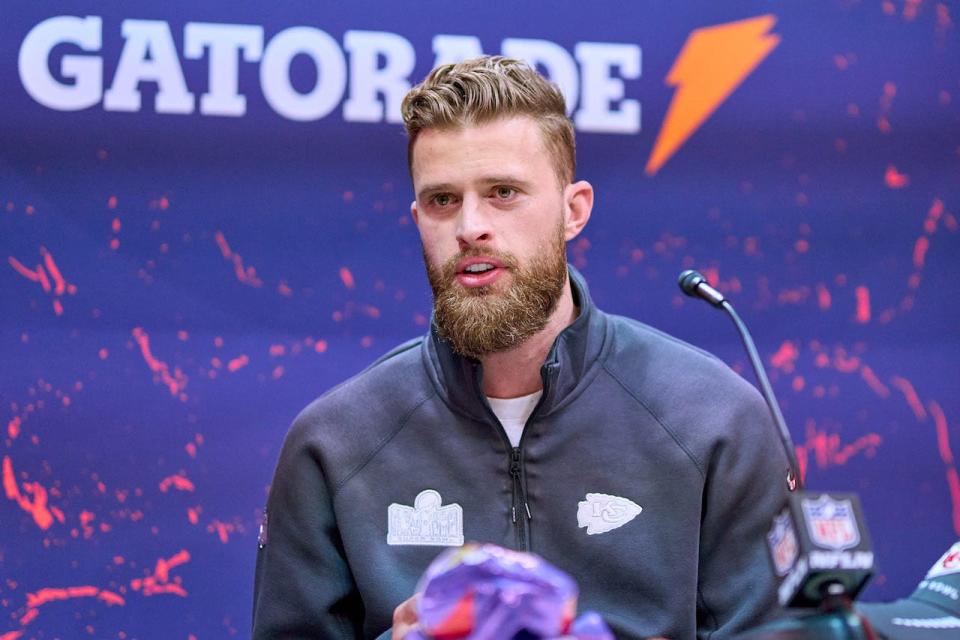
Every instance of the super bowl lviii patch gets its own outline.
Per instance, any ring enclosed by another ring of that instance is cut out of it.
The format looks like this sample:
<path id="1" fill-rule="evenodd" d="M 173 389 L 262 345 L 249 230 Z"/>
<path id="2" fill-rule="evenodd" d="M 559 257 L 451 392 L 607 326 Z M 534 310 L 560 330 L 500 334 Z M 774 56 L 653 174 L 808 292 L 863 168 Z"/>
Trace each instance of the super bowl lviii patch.
<path id="1" fill-rule="evenodd" d="M 388 506 L 388 532 L 387 541 L 389 545 L 461 546 L 464 542 L 463 529 L 463 511 L 459 504 L 442 505 L 442 499 L 439 493 L 432 489 L 422 490 L 416 497 L 413 506 L 409 506 L 395 503 Z"/>

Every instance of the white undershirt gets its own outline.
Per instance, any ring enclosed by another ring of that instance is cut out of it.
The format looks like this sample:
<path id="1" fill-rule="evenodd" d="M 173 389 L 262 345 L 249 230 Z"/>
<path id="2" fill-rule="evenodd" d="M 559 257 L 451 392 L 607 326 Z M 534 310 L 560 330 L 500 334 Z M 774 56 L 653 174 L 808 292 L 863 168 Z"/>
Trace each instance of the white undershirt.
<path id="1" fill-rule="evenodd" d="M 542 395 L 542 389 L 531 394 L 515 398 L 504 399 L 494 398 L 487 398 L 490 407 L 504 428 L 513 447 L 518 447 L 525 423 L 533 411 Z"/>

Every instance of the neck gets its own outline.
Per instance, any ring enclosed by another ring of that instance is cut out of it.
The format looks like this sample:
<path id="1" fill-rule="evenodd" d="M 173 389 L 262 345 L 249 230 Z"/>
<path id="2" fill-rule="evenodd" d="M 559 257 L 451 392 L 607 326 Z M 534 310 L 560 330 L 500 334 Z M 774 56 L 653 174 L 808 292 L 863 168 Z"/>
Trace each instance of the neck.
<path id="1" fill-rule="evenodd" d="M 513 349 L 484 356 L 481 360 L 484 372 L 482 387 L 483 392 L 487 397 L 502 398 L 512 398 L 530 394 L 542 389 L 541 367 L 557 336 L 576 319 L 578 311 L 573 302 L 569 276 L 557 305 L 544 328 Z"/>

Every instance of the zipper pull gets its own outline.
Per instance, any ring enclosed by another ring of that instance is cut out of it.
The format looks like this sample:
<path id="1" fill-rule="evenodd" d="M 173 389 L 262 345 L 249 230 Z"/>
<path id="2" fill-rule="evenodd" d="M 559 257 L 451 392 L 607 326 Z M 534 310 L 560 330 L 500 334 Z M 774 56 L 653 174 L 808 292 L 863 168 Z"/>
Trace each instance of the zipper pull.
<path id="1" fill-rule="evenodd" d="M 519 448 L 514 448 L 512 452 L 512 460 L 510 470 L 511 475 L 513 476 L 515 480 L 519 480 L 521 472 L 520 459 L 520 452 Z"/>
<path id="2" fill-rule="evenodd" d="M 512 450 L 512 459 L 510 472 L 514 479 L 515 487 L 515 494 L 519 491 L 519 498 L 523 505 L 528 521 L 532 520 L 532 516 L 527 499 L 525 491 L 523 487 L 521 475 L 520 449 L 517 447 Z M 514 515 L 513 521 L 516 522 L 516 506 L 513 507 Z M 516 498 L 513 503 L 516 504 Z"/>

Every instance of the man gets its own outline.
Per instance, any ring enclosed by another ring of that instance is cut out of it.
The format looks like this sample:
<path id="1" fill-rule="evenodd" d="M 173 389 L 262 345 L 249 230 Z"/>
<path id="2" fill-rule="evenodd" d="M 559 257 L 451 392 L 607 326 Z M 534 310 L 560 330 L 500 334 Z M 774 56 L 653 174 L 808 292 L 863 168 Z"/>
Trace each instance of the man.
<path id="1" fill-rule="evenodd" d="M 296 420 L 285 441 L 269 497 L 267 538 L 258 555 L 253 637 L 400 638 L 417 622 L 414 593 L 418 578 L 442 547 L 476 540 L 534 552 L 573 575 L 581 587 L 580 607 L 598 611 L 619 637 L 723 638 L 764 620 L 776 602 L 763 538 L 771 518 L 785 499 L 782 477 L 787 465 L 758 392 L 715 358 L 635 321 L 604 314 L 593 305 L 582 277 L 565 263 L 565 243 L 581 233 L 593 209 L 592 185 L 574 179 L 574 135 L 560 91 L 523 63 L 500 57 L 486 57 L 438 67 L 403 102 L 415 199 L 410 210 L 419 231 L 435 305 L 430 334 L 398 348 L 310 405 Z"/>

